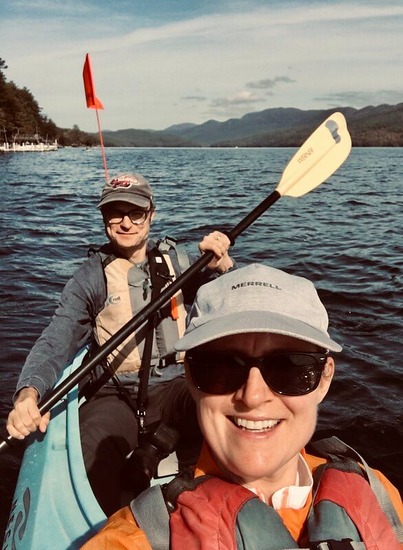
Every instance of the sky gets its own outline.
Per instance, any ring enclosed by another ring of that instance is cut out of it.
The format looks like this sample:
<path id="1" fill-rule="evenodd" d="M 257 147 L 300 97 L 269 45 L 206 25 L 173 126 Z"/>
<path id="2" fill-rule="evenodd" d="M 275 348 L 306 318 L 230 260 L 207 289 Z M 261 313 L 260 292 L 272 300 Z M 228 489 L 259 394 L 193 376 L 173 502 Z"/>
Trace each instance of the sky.
<path id="1" fill-rule="evenodd" d="M 4 72 L 7 80 L 30 90 L 45 114 L 59 127 L 72 128 L 74 124 L 84 131 L 97 131 L 96 111 L 86 108 L 82 72 L 86 52 L 91 56 L 96 94 L 105 107 L 99 114 L 102 130 L 116 130 L 130 128 L 161 130 L 175 124 L 188 123 L 200 124 L 212 119 L 222 121 L 270 108 L 291 107 L 307 110 L 348 106 L 358 108 L 385 103 L 392 104 L 403 103 L 403 0 L 275 0 L 0 0 L 0 56 L 9 66 Z"/>

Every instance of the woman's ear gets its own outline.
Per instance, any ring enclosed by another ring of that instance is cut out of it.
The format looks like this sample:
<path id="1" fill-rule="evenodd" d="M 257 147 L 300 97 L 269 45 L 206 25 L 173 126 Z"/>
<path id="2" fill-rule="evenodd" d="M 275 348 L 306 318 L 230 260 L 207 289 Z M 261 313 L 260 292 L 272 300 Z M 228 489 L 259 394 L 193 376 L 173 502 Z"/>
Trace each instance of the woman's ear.
<path id="1" fill-rule="evenodd" d="M 323 370 L 319 384 L 318 391 L 318 399 L 319 397 L 318 403 L 322 402 L 322 401 L 328 392 L 334 375 L 335 369 L 335 363 L 333 358 L 330 355 L 327 359 L 325 366 Z"/>

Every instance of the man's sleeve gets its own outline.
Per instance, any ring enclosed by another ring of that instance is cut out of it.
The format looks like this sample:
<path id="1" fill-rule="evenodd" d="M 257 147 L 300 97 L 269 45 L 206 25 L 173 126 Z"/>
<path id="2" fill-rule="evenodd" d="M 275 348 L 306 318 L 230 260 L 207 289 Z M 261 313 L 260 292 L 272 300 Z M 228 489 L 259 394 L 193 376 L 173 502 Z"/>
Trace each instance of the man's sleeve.
<path id="1" fill-rule="evenodd" d="M 66 285 L 61 295 L 58 306 L 50 323 L 44 330 L 32 348 L 26 360 L 18 381 L 16 392 L 24 387 L 31 386 L 36 388 L 41 400 L 45 393 L 54 387 L 64 367 L 91 338 L 94 319 L 105 301 L 106 291 L 101 264 L 94 259 L 90 259 L 80 267 Z"/>

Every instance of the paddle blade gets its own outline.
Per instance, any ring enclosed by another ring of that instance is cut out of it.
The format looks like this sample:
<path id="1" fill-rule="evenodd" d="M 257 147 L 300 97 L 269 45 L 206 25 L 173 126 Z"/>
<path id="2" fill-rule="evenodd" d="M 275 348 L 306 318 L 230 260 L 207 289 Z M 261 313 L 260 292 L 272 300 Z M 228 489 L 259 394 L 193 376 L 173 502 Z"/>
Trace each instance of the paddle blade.
<path id="1" fill-rule="evenodd" d="M 276 190 L 282 196 L 299 197 L 309 192 L 326 180 L 340 167 L 349 155 L 351 148 L 351 138 L 347 128 L 346 120 L 342 113 L 336 112 L 326 119 L 303 144 L 292 158 L 285 169 Z"/>

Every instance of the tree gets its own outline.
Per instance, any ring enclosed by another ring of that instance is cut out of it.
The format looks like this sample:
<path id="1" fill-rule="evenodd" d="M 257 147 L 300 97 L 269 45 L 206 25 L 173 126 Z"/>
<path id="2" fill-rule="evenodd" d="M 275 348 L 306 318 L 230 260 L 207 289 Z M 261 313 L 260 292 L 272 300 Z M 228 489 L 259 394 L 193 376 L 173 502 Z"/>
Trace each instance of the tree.
<path id="1" fill-rule="evenodd" d="M 1 58 L 0 59 L 0 92 L 2 91 L 1 88 L 1 86 L 5 84 L 6 80 L 5 76 L 3 72 L 4 70 L 8 68 L 5 61 Z"/>
<path id="2" fill-rule="evenodd" d="M 4 59 L 0 58 L 0 142 L 4 140 L 11 142 L 16 139 L 21 140 L 44 139 L 51 140 L 58 139 L 59 143 L 66 145 L 76 144 L 77 145 L 90 145 L 94 143 L 94 138 L 79 129 L 76 124 L 72 130 L 59 129 L 54 122 L 42 113 L 42 109 L 30 91 L 27 87 L 20 88 L 12 81 L 8 82 L 3 71 L 8 68 Z"/>

